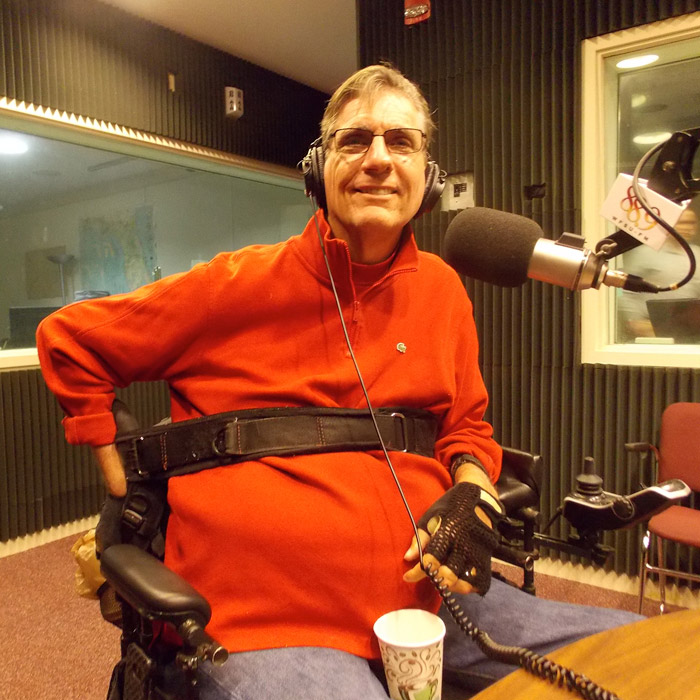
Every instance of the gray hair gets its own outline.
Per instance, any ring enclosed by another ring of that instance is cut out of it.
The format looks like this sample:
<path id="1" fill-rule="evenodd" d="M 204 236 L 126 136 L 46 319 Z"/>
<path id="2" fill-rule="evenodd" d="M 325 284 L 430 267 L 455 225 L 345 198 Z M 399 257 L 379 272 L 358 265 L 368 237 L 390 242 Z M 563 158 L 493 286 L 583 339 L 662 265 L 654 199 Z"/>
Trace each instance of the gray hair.
<path id="1" fill-rule="evenodd" d="M 335 129 L 335 125 L 339 114 L 348 102 L 359 97 L 373 99 L 382 91 L 387 90 L 396 92 L 407 98 L 424 117 L 424 129 L 426 136 L 426 144 L 430 144 L 435 128 L 428 104 L 419 87 L 408 79 L 401 72 L 388 65 L 380 64 L 366 67 L 356 72 L 343 82 L 336 90 L 329 101 L 321 121 L 321 136 L 324 150 L 326 149 L 331 135 Z"/>

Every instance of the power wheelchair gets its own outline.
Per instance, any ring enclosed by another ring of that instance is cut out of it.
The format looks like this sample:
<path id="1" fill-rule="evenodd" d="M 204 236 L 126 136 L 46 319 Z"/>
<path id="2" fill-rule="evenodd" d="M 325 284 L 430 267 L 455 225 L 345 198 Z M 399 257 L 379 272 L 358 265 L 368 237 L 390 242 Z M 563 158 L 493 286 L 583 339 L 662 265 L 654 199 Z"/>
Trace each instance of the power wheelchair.
<path id="1" fill-rule="evenodd" d="M 228 652 L 204 631 L 211 617 L 210 605 L 194 588 L 163 564 L 164 536 L 168 515 L 166 501 L 166 482 L 146 483 L 137 480 L 131 486 L 126 500 L 107 498 L 96 532 L 100 568 L 106 581 L 100 592 L 100 604 L 104 618 L 121 628 L 121 657 L 112 674 L 107 700 L 198 700 L 197 669 L 205 661 L 220 665 L 227 660 Z M 538 520 L 538 509 L 543 464 L 539 456 L 504 447 L 503 469 L 497 488 L 505 509 L 509 538 L 499 550 L 498 557 L 524 569 L 524 589 L 534 594 L 534 560 L 538 557 L 532 542 Z M 133 432 L 139 428 L 126 406 L 115 400 L 114 412 L 119 434 Z"/>
<path id="2" fill-rule="evenodd" d="M 167 523 L 166 480 L 151 482 L 137 479 L 130 483 L 129 494 L 124 502 L 108 498 L 96 532 L 101 569 L 106 581 L 100 595 L 103 617 L 121 627 L 121 658 L 113 672 L 107 700 L 198 700 L 197 669 L 205 661 L 221 665 L 228 657 L 227 650 L 204 631 L 211 617 L 210 605 L 196 590 L 162 563 L 165 527 Z M 538 533 L 540 491 L 544 466 L 539 456 L 505 446 L 503 450 L 503 470 L 496 486 L 507 515 L 499 525 L 500 543 L 493 556 L 524 569 L 522 589 L 534 595 L 534 563 L 539 555 L 539 545 L 579 555 L 601 563 L 611 551 L 599 543 L 601 530 L 626 527 L 646 519 L 687 495 L 688 487 L 677 480 L 648 488 L 630 496 L 620 496 L 602 491 L 602 480 L 589 470 L 577 478 L 576 490 L 566 497 L 561 509 L 564 516 L 579 532 L 564 541 Z M 117 400 L 114 411 L 119 432 L 134 432 L 137 427 L 127 408 Z"/>

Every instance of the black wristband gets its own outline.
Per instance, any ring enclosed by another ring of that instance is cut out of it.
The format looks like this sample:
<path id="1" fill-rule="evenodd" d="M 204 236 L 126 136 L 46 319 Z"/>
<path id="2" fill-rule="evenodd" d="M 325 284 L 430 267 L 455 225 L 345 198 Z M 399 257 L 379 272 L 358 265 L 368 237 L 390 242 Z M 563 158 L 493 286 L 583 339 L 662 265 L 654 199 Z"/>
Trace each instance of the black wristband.
<path id="1" fill-rule="evenodd" d="M 483 471 L 491 482 L 491 476 L 480 460 L 473 455 L 465 453 L 457 456 L 453 461 L 450 468 L 450 473 L 453 483 L 454 483 L 456 473 L 459 467 L 467 463 L 475 465 Z"/>

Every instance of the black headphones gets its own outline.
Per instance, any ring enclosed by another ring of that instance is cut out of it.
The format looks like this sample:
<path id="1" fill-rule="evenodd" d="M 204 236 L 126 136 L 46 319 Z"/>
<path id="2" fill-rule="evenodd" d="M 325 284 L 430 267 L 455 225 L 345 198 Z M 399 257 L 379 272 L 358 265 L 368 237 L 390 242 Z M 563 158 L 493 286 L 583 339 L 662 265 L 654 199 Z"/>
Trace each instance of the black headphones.
<path id="1" fill-rule="evenodd" d="M 299 164 L 299 168 L 303 174 L 304 178 L 306 195 L 313 198 L 322 209 L 327 213 L 327 205 L 325 192 L 324 173 L 325 156 L 320 136 L 311 145 L 308 152 Z M 431 210 L 439 200 L 444 188 L 446 175 L 439 167 L 437 163 L 429 158 L 426 168 L 426 183 L 423 198 L 415 217 Z"/>

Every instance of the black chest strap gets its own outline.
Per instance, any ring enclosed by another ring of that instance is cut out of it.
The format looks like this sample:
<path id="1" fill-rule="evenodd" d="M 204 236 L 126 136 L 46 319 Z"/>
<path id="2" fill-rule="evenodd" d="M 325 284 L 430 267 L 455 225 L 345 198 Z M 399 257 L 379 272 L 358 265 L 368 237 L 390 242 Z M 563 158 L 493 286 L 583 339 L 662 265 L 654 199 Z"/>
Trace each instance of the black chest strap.
<path id="1" fill-rule="evenodd" d="M 116 443 L 130 478 L 136 480 L 164 479 L 205 469 L 268 456 L 296 455 L 344 451 L 364 451 L 382 449 L 371 416 L 366 409 L 302 407 L 288 408 L 254 409 L 219 414 L 154 427 L 144 431 L 134 431 L 117 436 Z M 438 426 L 437 418 L 428 411 L 405 408 L 382 408 L 374 411 L 381 436 L 388 450 L 409 452 L 433 458 Z"/>

